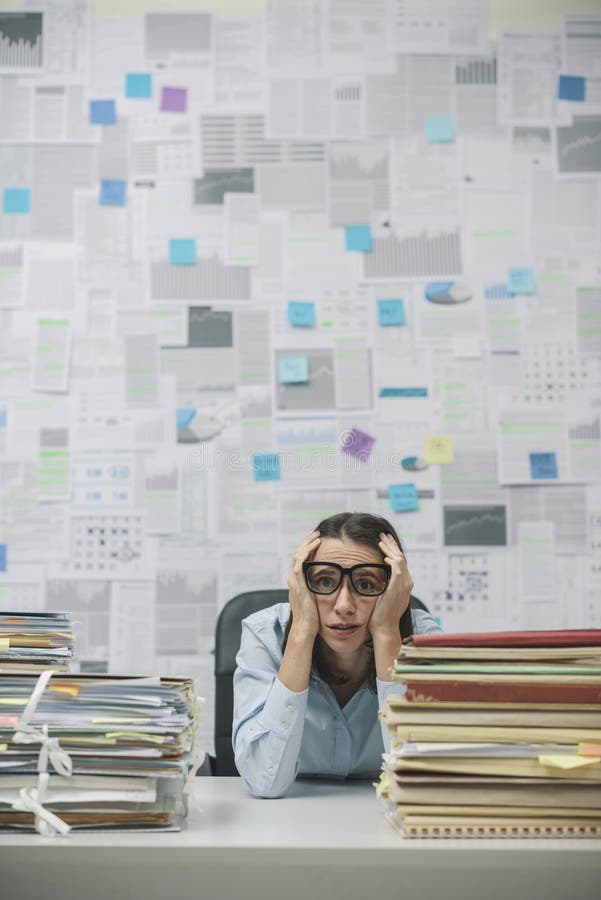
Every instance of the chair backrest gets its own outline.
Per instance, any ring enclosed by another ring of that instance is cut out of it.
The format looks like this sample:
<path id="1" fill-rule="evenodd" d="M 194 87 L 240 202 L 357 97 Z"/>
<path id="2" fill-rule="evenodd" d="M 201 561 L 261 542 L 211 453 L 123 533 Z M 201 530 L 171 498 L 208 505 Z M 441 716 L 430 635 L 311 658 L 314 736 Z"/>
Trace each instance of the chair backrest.
<path id="1" fill-rule="evenodd" d="M 233 676 L 236 665 L 235 661 L 241 640 L 241 623 L 243 619 L 257 611 L 275 604 L 288 602 L 288 589 L 272 589 L 246 592 L 238 595 L 229 600 L 220 612 L 216 625 L 215 642 L 215 709 L 214 724 L 215 754 L 214 775 L 221 776 L 239 775 L 235 765 L 231 740 L 233 711 Z M 427 610 L 426 606 L 421 600 L 411 595 L 411 607 Z"/>

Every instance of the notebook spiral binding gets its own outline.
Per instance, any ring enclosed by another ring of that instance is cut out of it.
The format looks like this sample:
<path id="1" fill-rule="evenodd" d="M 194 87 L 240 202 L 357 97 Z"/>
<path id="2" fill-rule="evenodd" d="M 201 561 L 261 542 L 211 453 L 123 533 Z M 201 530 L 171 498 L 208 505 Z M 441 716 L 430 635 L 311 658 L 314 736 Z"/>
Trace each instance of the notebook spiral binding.
<path id="1" fill-rule="evenodd" d="M 524 823 L 503 825 L 499 824 L 480 824 L 476 825 L 460 824 L 437 825 L 429 824 L 402 824 L 402 835 L 408 838 L 502 838 L 601 838 L 601 825 L 569 825 L 553 824 L 545 825 Z"/>

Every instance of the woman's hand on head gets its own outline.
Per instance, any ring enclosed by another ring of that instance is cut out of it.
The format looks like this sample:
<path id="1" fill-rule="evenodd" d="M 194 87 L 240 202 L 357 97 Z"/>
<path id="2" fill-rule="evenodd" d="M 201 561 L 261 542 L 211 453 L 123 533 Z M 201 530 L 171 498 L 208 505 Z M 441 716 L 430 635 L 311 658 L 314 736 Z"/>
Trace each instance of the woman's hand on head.
<path id="1" fill-rule="evenodd" d="M 404 556 L 401 549 L 392 535 L 381 533 L 379 547 L 384 557 L 384 561 L 391 567 L 391 574 L 389 583 L 385 592 L 377 600 L 371 615 L 368 626 L 372 637 L 381 636 L 392 636 L 396 638 L 399 634 L 399 620 L 409 605 L 411 593 L 414 585 Z"/>
<path id="2" fill-rule="evenodd" d="M 288 576 L 289 600 L 293 621 L 292 627 L 297 633 L 314 637 L 318 634 L 320 626 L 320 620 L 314 596 L 307 588 L 302 567 L 303 562 L 310 559 L 317 549 L 321 538 L 318 531 L 314 531 L 307 535 L 294 552 L 290 571 Z"/>

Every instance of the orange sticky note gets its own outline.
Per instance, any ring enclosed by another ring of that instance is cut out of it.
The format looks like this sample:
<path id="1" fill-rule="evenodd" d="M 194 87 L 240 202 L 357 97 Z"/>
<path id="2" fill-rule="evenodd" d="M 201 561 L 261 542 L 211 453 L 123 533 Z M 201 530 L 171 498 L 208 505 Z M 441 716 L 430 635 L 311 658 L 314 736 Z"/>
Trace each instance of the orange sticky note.
<path id="1" fill-rule="evenodd" d="M 80 686 L 75 684 L 50 684 L 47 688 L 48 691 L 75 697 L 79 694 L 80 690 Z"/>
<path id="2" fill-rule="evenodd" d="M 601 758 L 601 744 L 581 743 L 578 747 L 578 755 L 586 757 Z"/>

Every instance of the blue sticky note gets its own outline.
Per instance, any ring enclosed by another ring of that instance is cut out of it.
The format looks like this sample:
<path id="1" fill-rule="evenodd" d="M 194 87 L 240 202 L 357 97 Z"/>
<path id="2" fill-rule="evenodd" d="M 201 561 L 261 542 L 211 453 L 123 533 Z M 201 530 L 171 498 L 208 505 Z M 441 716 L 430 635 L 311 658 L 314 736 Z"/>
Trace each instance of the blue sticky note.
<path id="1" fill-rule="evenodd" d="M 252 458 L 253 468 L 253 475 L 254 481 L 262 482 L 267 481 L 278 481 L 281 479 L 280 458 L 279 453 L 269 453 L 265 454 L 253 454 Z"/>
<path id="2" fill-rule="evenodd" d="M 405 314 L 404 303 L 402 299 L 382 299 L 378 301 L 378 321 L 381 326 L 387 326 L 404 325 L 406 321 Z"/>
<path id="3" fill-rule="evenodd" d="M 152 77 L 150 73 L 127 73 L 125 77 L 125 94 L 127 98 L 137 98 L 142 99 L 151 98 L 152 94 Z"/>
<path id="4" fill-rule="evenodd" d="M 279 383 L 286 384 L 301 383 L 305 383 L 309 381 L 309 362 L 306 356 L 295 355 L 293 356 L 280 357 L 278 361 L 278 377 Z"/>
<path id="5" fill-rule="evenodd" d="M 508 289 L 511 294 L 534 294 L 536 291 L 534 272 L 532 268 L 513 268 L 511 267 L 507 269 L 507 285 Z"/>
<path id="6" fill-rule="evenodd" d="M 172 265 L 196 265 L 196 239 L 169 239 L 169 263 Z"/>
<path id="7" fill-rule="evenodd" d="M 0 571 L 5 572 L 7 569 L 7 544 L 0 544 Z"/>
<path id="8" fill-rule="evenodd" d="M 345 234 L 346 250 L 351 251 L 368 252 L 372 250 L 372 238 L 371 227 L 368 225 L 347 225 L 345 228 Z"/>
<path id="9" fill-rule="evenodd" d="M 112 99 L 104 99 L 100 100 L 89 100 L 89 120 L 91 125 L 112 125 L 116 123 L 116 114 L 115 101 Z"/>
<path id="10" fill-rule="evenodd" d="M 411 483 L 405 483 L 401 484 L 392 484 L 388 486 L 388 494 L 391 507 L 393 511 L 398 512 L 416 511 L 419 507 L 419 500 L 415 484 Z"/>
<path id="11" fill-rule="evenodd" d="M 555 452 L 533 452 L 529 454 L 530 464 L 530 473 L 532 479 L 558 479 L 558 474 L 557 461 Z"/>
<path id="12" fill-rule="evenodd" d="M 178 408 L 176 411 L 176 420 L 178 429 L 182 429 L 188 426 L 192 422 L 196 415 L 196 408 Z"/>
<path id="13" fill-rule="evenodd" d="M 308 301 L 299 301 L 289 300 L 287 307 L 287 315 L 288 321 L 292 326 L 299 327 L 313 327 L 315 324 L 315 303 Z"/>
<path id="14" fill-rule="evenodd" d="M 585 102 L 586 92 L 586 80 L 584 76 L 563 75 L 559 75 L 558 86 L 558 99 L 563 100 L 581 102 Z"/>
<path id="15" fill-rule="evenodd" d="M 126 181 L 118 179 L 102 179 L 100 185 L 99 203 L 102 205 L 115 206 L 124 206 L 126 203 Z"/>
<path id="16" fill-rule="evenodd" d="M 427 116 L 425 119 L 425 135 L 427 143 L 453 142 L 455 137 L 453 124 L 450 116 Z"/>
<path id="17" fill-rule="evenodd" d="M 31 197 L 29 188 L 4 188 L 3 195 L 3 212 L 6 214 L 26 214 L 30 213 L 30 205 Z"/>

